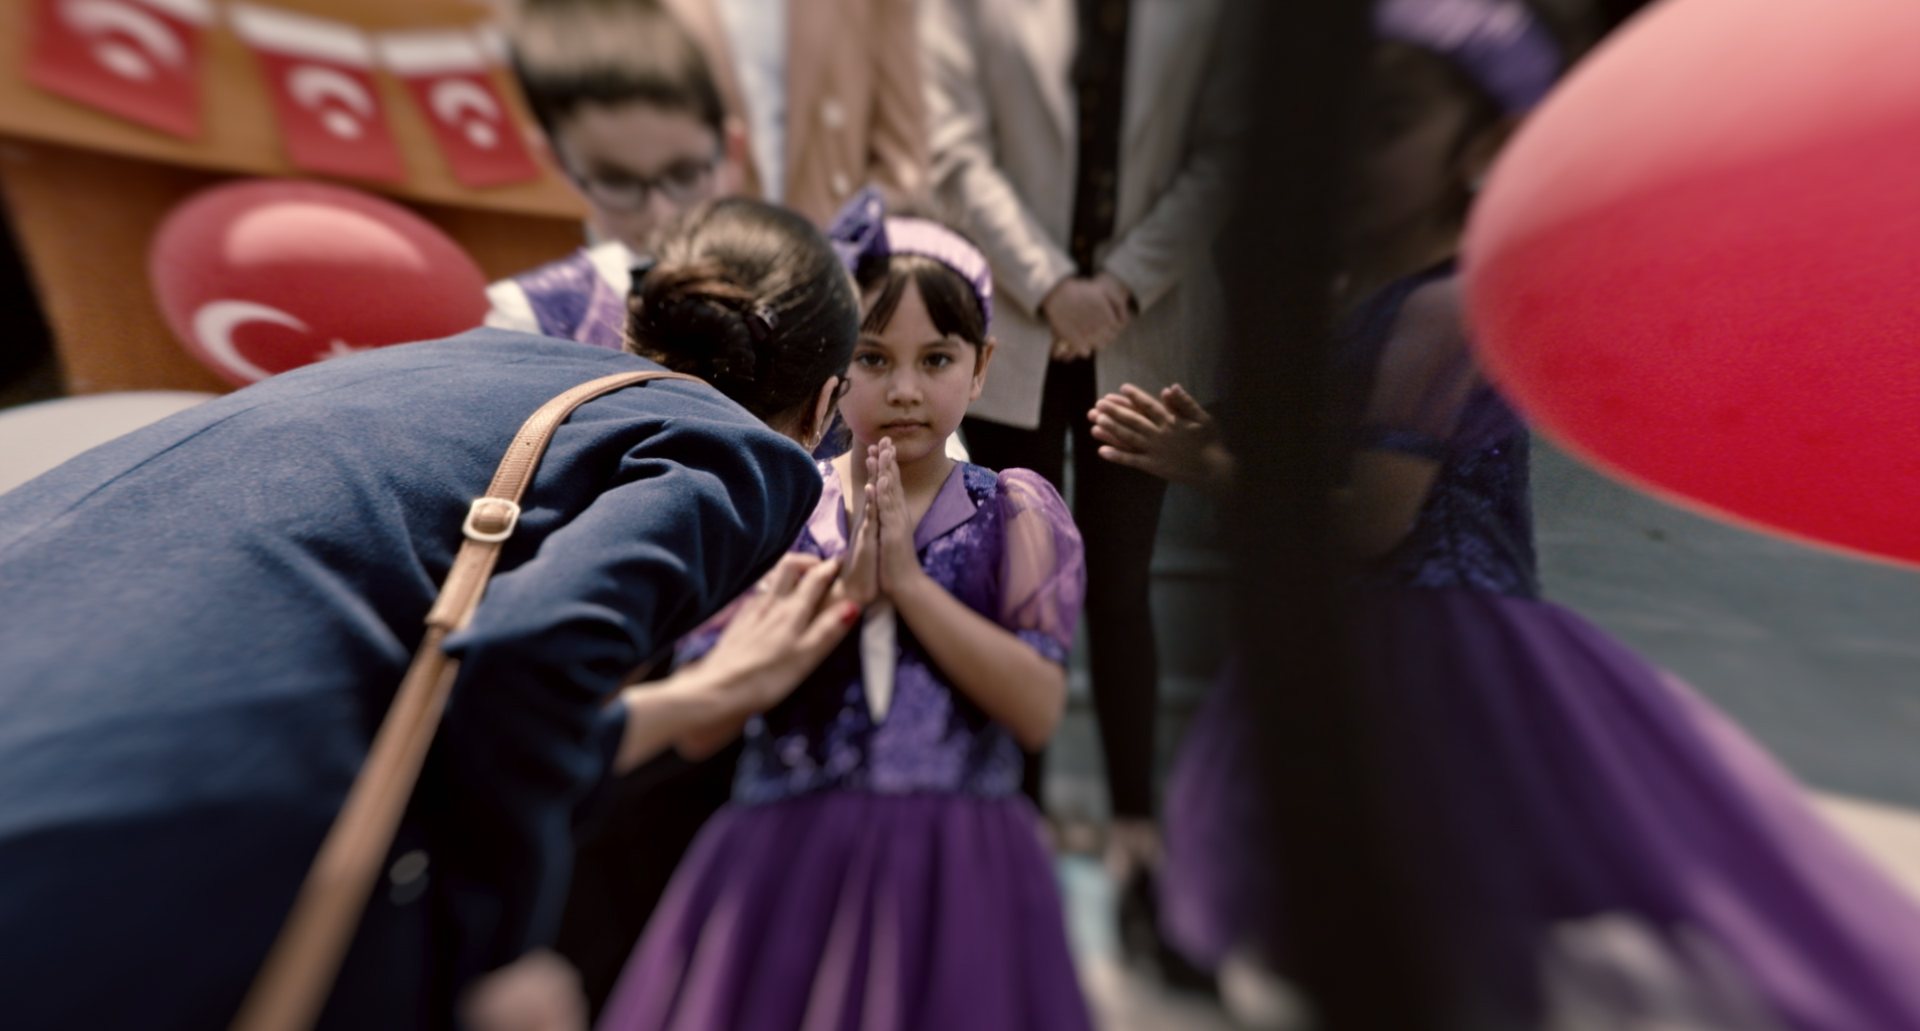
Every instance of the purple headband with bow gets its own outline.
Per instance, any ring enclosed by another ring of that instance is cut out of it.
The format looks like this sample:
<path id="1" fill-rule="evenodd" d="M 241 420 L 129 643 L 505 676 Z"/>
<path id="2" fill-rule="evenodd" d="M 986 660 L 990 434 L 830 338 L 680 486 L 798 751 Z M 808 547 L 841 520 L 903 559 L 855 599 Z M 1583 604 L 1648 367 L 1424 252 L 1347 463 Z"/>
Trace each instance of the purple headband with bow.
<path id="1" fill-rule="evenodd" d="M 863 258 L 916 255 L 944 264 L 969 284 L 979 304 L 985 325 L 991 326 L 992 304 L 992 274 L 986 258 L 974 245 L 952 229 L 929 219 L 885 216 L 885 204 L 878 190 L 867 186 L 845 204 L 827 229 L 827 236 L 849 272 L 855 272 Z"/>
<path id="2" fill-rule="evenodd" d="M 1373 12 L 1376 35 L 1427 50 L 1450 62 L 1490 96 L 1508 114 L 1520 114 L 1532 108 L 1548 93 L 1559 74 L 1562 58 L 1559 48 L 1534 14 L 1520 0 L 1379 0 Z"/>

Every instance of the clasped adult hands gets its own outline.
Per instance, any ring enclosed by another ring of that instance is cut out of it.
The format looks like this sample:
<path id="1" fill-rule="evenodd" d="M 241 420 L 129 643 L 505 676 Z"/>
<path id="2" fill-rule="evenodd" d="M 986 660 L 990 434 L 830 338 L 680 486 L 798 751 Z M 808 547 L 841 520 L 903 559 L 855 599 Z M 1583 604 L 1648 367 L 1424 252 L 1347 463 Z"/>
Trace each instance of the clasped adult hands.
<path id="1" fill-rule="evenodd" d="M 1110 273 L 1102 272 L 1090 277 L 1076 276 L 1067 278 L 1054 287 L 1041 303 L 1040 310 L 1055 336 L 1051 356 L 1056 362 L 1089 359 L 1111 344 L 1133 319 L 1133 298 L 1130 290 Z"/>

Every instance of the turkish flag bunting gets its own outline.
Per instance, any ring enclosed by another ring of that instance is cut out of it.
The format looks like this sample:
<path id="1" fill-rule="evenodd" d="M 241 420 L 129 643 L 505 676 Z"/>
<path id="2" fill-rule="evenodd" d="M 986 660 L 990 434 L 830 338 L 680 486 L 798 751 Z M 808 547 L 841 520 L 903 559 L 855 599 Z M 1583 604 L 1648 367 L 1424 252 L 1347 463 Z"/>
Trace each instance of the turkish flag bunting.
<path id="1" fill-rule="evenodd" d="M 473 36 L 483 55 L 490 64 L 500 67 L 509 67 L 511 63 L 511 48 L 506 36 L 496 25 L 484 23 L 473 26 Z"/>
<path id="2" fill-rule="evenodd" d="M 494 85 L 486 54 L 474 36 L 462 31 L 422 31 L 388 34 L 378 38 L 379 51 L 386 67 L 404 82 L 431 127 L 455 179 L 467 187 L 486 187 L 537 179 L 543 173 L 528 152 L 522 129 Z"/>
<path id="3" fill-rule="evenodd" d="M 310 172 L 400 183 L 407 177 L 372 75 L 373 49 L 365 34 L 346 24 L 275 10 L 234 3 L 229 10 L 235 32 L 254 50 L 265 71 L 289 160 Z"/>
<path id="4" fill-rule="evenodd" d="M 210 0 L 35 0 L 26 73 L 29 81 L 45 90 L 147 126 L 192 140 L 201 136 L 200 85 L 204 30 L 214 15 Z"/>

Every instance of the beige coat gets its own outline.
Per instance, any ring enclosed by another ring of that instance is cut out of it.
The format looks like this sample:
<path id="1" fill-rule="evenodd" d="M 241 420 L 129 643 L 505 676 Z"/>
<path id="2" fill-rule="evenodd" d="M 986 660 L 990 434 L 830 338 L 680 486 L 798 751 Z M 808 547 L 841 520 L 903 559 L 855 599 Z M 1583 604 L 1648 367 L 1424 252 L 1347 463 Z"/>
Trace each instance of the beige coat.
<path id="1" fill-rule="evenodd" d="M 1036 309 L 1051 287 L 1076 271 L 1066 249 L 1074 201 L 1077 115 L 1069 77 L 1075 46 L 1075 0 L 920 0 L 933 156 L 931 191 L 948 217 L 983 248 L 996 272 L 995 334 L 1000 344 L 985 392 L 969 414 L 1021 427 L 1037 426 L 1053 334 Z M 1102 267 L 1129 286 L 1141 311 L 1118 339 L 1095 358 L 1097 387 L 1103 393 L 1130 381 L 1153 391 L 1176 380 L 1204 399 L 1212 397 L 1222 302 L 1209 251 L 1225 205 L 1241 97 L 1222 57 L 1221 0 L 1132 0 L 1115 235 L 1096 255 Z"/>
<path id="2" fill-rule="evenodd" d="M 870 181 L 895 198 L 919 196 L 924 186 L 927 162 L 927 132 L 920 58 L 915 33 L 914 0 L 789 0 L 784 203 L 823 226 L 851 193 Z M 738 70 L 717 0 L 667 0 L 666 6 L 680 19 L 707 56 L 729 114 L 743 127 L 749 124 Z M 746 193 L 755 197 L 765 195 L 752 161 L 746 162 Z"/>

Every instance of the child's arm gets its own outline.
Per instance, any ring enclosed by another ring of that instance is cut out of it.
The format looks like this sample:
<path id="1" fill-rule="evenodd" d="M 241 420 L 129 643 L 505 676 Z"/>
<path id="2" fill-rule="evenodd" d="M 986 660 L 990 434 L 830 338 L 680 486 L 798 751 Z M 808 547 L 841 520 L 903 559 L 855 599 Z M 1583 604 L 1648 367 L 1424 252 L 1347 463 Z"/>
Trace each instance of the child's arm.
<path id="1" fill-rule="evenodd" d="M 894 586 L 890 594 L 900 618 L 906 622 L 937 667 L 988 716 L 1008 729 L 1024 748 L 1037 751 L 1051 738 L 1063 713 L 1066 695 L 1065 670 L 1047 659 L 1025 641 L 966 606 L 923 572 L 907 583 Z"/>
<path id="2" fill-rule="evenodd" d="M 1366 561 L 1384 556 L 1400 545 L 1416 523 L 1439 470 L 1440 462 L 1415 455 L 1370 449 L 1355 456 L 1347 484 L 1333 493 L 1333 523 L 1341 543 L 1350 554 Z"/>
<path id="3" fill-rule="evenodd" d="M 1378 558 L 1395 549 L 1415 526 L 1448 453 L 1464 404 L 1480 380 L 1466 341 L 1457 282 L 1448 278 L 1422 286 L 1405 301 L 1383 353 L 1362 429 L 1364 435 L 1345 484 L 1335 495 L 1335 527 L 1349 551 L 1363 558 Z"/>
<path id="4" fill-rule="evenodd" d="M 1006 546 L 1014 557 L 1003 556 L 1003 566 L 1014 569 L 1025 585 L 1010 589 L 1022 597 L 1012 608 L 1031 615 L 1031 632 L 1052 640 L 1058 657 L 1043 655 L 1033 643 L 969 608 L 924 572 L 912 547 L 913 530 L 890 440 L 883 443 L 874 490 L 878 519 L 881 587 L 940 671 L 991 718 L 1008 729 L 1023 748 L 1038 749 L 1050 739 L 1065 708 L 1066 680 L 1062 662 L 1085 585 L 1078 538 L 1062 515 L 1070 540 L 1060 541 L 1054 525 L 1036 503 L 1011 511 L 1005 531 Z M 1069 596 L 1056 606 L 1031 595 L 1053 592 L 1053 585 L 1063 583 Z"/>

